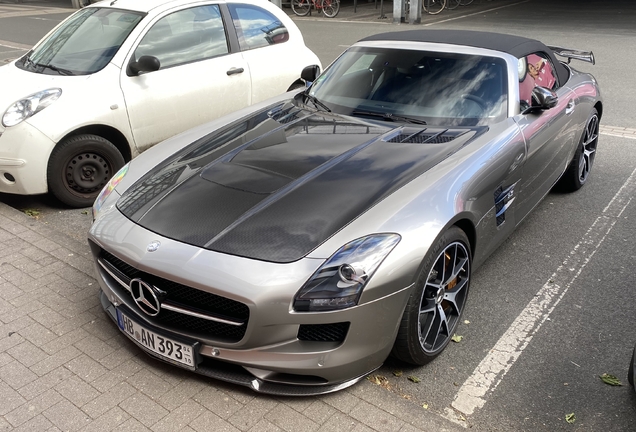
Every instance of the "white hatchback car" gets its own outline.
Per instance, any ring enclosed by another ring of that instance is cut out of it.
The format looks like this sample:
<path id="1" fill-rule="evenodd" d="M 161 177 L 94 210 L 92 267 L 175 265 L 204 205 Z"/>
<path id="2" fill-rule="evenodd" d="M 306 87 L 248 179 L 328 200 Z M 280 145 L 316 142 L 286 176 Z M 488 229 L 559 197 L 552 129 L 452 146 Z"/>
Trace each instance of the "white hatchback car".
<path id="1" fill-rule="evenodd" d="M 320 67 L 320 60 L 305 45 L 300 31 L 286 14 L 266 0 L 110 0 L 81 9 L 56 27 L 22 58 L 0 68 L 0 192 L 18 194 L 40 194 L 50 191 L 61 201 L 73 207 L 89 207 L 101 190 L 124 163 L 151 146 L 178 133 L 249 105 L 304 85 L 300 74 L 305 67 Z"/>

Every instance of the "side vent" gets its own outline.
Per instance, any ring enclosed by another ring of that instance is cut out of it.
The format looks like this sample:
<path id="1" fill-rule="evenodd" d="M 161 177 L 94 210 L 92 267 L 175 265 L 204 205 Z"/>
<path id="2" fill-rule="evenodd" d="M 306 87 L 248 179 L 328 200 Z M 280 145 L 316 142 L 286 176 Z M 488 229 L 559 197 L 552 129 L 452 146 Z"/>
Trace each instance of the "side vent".
<path id="1" fill-rule="evenodd" d="M 297 107 L 290 106 L 284 109 L 282 105 L 273 109 L 268 112 L 268 116 L 272 119 L 282 124 L 289 123 L 297 119 L 300 111 Z"/>
<path id="2" fill-rule="evenodd" d="M 506 218 L 506 212 L 514 200 L 514 190 L 516 183 L 505 188 L 505 190 L 501 185 L 494 193 L 496 223 L 497 227 L 501 226 L 505 222 Z"/>

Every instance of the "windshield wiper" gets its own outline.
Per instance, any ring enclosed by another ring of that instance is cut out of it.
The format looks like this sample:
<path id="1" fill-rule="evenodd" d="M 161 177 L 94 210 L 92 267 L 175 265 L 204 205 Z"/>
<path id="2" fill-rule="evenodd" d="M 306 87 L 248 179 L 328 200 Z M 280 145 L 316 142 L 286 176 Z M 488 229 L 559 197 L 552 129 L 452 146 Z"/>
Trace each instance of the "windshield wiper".
<path id="1" fill-rule="evenodd" d="M 321 108 L 327 112 L 331 112 L 331 110 L 329 107 L 314 96 L 308 93 L 308 91 L 302 93 L 305 99 L 306 100 L 304 101 L 309 100 L 313 103 L 316 108 Z"/>
<path id="2" fill-rule="evenodd" d="M 382 119 L 386 121 L 393 121 L 410 123 L 415 124 L 425 125 L 427 124 L 424 120 L 420 120 L 412 117 L 405 116 L 389 113 L 385 113 L 370 111 L 362 111 L 354 110 L 352 115 L 356 116 L 360 116 L 377 117 Z"/>
<path id="3" fill-rule="evenodd" d="M 30 58 L 26 59 L 33 65 L 39 67 L 51 69 L 61 75 L 71 76 L 75 75 L 75 73 L 71 71 L 66 69 L 60 68 L 51 64 L 34 63 Z"/>

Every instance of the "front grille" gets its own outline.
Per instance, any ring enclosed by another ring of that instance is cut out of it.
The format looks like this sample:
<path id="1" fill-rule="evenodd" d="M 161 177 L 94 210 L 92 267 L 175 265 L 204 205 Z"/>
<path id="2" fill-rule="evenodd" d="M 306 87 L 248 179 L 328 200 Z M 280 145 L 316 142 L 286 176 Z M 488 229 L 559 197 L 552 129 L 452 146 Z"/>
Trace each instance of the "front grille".
<path id="1" fill-rule="evenodd" d="M 343 342 L 346 336 L 350 325 L 350 322 L 340 322 L 342 323 L 324 324 L 300 325 L 297 338 L 304 341 L 333 342 Z"/>
<path id="2" fill-rule="evenodd" d="M 206 319 L 162 308 L 159 314 L 154 318 L 157 323 L 165 327 L 189 333 L 201 334 L 214 339 L 221 339 L 228 342 L 236 342 L 242 339 L 245 333 L 249 317 L 249 308 L 243 303 L 203 291 L 172 281 L 141 271 L 104 250 L 100 250 L 100 258 L 112 266 L 129 279 L 139 278 L 165 292 L 162 302 L 168 301 L 172 304 L 182 306 L 188 309 L 231 321 L 244 322 L 239 326 Z M 130 292 L 125 290 L 126 294 L 130 296 Z"/>

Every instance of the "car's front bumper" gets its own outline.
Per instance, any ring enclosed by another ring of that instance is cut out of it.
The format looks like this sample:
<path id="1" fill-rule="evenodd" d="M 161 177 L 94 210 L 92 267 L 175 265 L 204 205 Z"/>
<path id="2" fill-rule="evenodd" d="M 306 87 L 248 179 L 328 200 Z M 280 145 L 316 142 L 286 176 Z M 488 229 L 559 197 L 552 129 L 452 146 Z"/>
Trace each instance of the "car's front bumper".
<path id="1" fill-rule="evenodd" d="M 256 376 L 241 365 L 218 360 L 208 355 L 201 355 L 195 372 L 216 379 L 247 387 L 258 392 L 283 396 L 305 396 L 330 393 L 349 387 L 364 378 L 367 373 L 343 382 L 334 384 L 308 384 L 271 382 Z M 100 291 L 100 298 L 102 307 L 110 318 L 117 324 L 116 308 L 108 299 L 103 291 Z M 135 344 L 150 356 L 165 361 L 165 360 L 146 348 L 133 337 L 129 337 Z"/>
<path id="2" fill-rule="evenodd" d="M 95 258 L 97 274 L 102 290 L 101 299 L 103 308 L 117 323 L 117 308 L 145 328 L 156 333 L 194 346 L 197 354 L 196 372 L 216 378 L 249 387 L 257 391 L 282 395 L 308 395 L 332 392 L 351 385 L 381 365 L 391 351 L 399 324 L 411 287 L 391 288 L 379 299 L 344 310 L 327 312 L 297 313 L 292 310 L 291 303 L 296 292 L 323 261 L 307 259 L 284 265 L 254 261 L 205 250 L 166 239 L 135 225 L 112 208 L 108 217 L 100 217 L 91 230 L 91 244 Z M 250 309 L 245 331 L 230 341 L 225 337 L 162 320 L 160 315 L 153 317 L 143 313 L 132 298 L 130 281 L 135 277 L 158 284 L 175 282 L 182 287 L 244 304 Z M 120 258 L 119 267 L 131 272 L 126 280 L 104 265 L 104 257 Z M 342 323 L 346 323 L 346 331 L 333 339 L 321 337 Z M 146 252 L 146 246 L 157 239 L 162 245 L 156 252 Z M 307 336 L 307 330 L 323 332 L 318 337 Z M 136 341 L 148 353 L 162 360 L 167 359 L 146 349 Z M 109 230 L 116 227 L 121 234 Z M 164 282 L 155 282 L 160 277 Z"/>
<path id="3" fill-rule="evenodd" d="M 46 193 L 48 189 L 47 182 L 47 165 L 50 154 L 56 143 L 26 121 L 14 126 L 0 131 L 0 192 L 13 194 L 28 195 Z"/>

